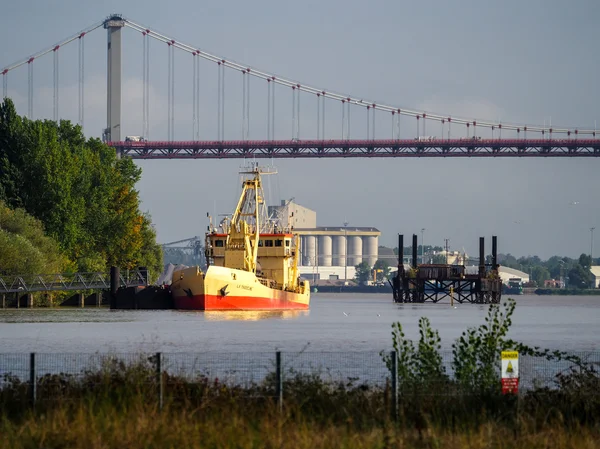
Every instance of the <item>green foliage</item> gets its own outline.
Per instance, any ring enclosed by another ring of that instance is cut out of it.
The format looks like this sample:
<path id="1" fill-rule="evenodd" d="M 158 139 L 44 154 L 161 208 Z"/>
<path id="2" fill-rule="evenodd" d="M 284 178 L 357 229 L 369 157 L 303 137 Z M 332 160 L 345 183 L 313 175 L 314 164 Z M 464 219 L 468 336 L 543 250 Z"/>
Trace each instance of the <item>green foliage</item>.
<path id="1" fill-rule="evenodd" d="M 423 317 L 419 320 L 420 338 L 416 348 L 411 340 L 407 340 L 399 322 L 392 324 L 392 344 L 397 356 L 397 373 L 398 381 L 402 389 L 413 390 L 417 388 L 433 392 L 441 387 L 445 388 L 456 387 L 461 391 L 482 395 L 497 395 L 500 391 L 500 376 L 501 352 L 507 350 L 517 351 L 522 355 L 545 358 L 549 360 L 566 360 L 576 365 L 581 372 L 591 370 L 579 357 L 560 351 L 540 350 L 539 346 L 533 348 L 505 337 L 511 325 L 516 302 L 510 298 L 503 304 L 491 304 L 483 325 L 467 329 L 452 345 L 453 358 L 451 364 L 454 374 L 452 380 L 446 373 L 440 353 L 440 339 L 437 331 L 432 330 L 428 319 Z M 389 354 L 381 353 L 380 353 L 388 369 L 392 370 L 392 362 Z"/>
<path id="2" fill-rule="evenodd" d="M 515 309 L 516 302 L 510 299 L 501 306 L 492 304 L 485 319 L 485 323 L 476 328 L 469 328 L 461 335 L 453 345 L 453 359 L 452 364 L 456 379 L 461 386 L 473 390 L 491 391 L 498 390 L 500 386 L 498 369 L 502 350 L 513 349 L 513 342 L 505 338 L 511 324 L 511 317 Z"/>
<path id="3" fill-rule="evenodd" d="M 446 264 L 446 255 L 436 254 L 432 257 L 432 263 L 435 264 Z"/>
<path id="4" fill-rule="evenodd" d="M 578 262 L 583 268 L 588 269 L 591 267 L 592 263 L 592 259 L 590 255 L 584 254 L 582 253 L 579 257 Z"/>
<path id="5" fill-rule="evenodd" d="M 428 318 L 422 317 L 419 321 L 419 329 L 420 337 L 416 348 L 411 340 L 406 339 L 401 323 L 397 322 L 392 325 L 392 344 L 397 357 L 398 380 L 403 389 L 414 390 L 418 388 L 437 386 L 443 385 L 448 379 L 440 353 L 441 345 L 438 331 L 432 329 Z M 382 357 L 388 369 L 392 371 L 392 360 L 391 355 L 380 352 Z"/>
<path id="6" fill-rule="evenodd" d="M 531 271 L 531 279 L 535 282 L 538 287 L 544 287 L 544 281 L 552 278 L 548 268 L 541 266 L 534 266 Z"/>
<path id="7" fill-rule="evenodd" d="M 592 283 L 593 279 L 593 275 L 589 270 L 589 268 L 585 268 L 581 265 L 577 264 L 570 269 L 568 273 L 569 278 L 568 282 L 568 286 L 579 289 L 585 289 L 590 287 Z"/>
<path id="8" fill-rule="evenodd" d="M 581 289 L 589 288 L 593 279 L 589 269 L 592 264 L 592 260 L 590 256 L 586 254 L 581 254 L 578 259 L 573 259 L 568 257 L 552 256 L 547 261 L 543 261 L 537 256 L 532 256 L 516 258 L 510 254 L 500 254 L 498 257 L 499 263 L 504 266 L 530 273 L 531 280 L 535 281 L 538 287 L 544 288 L 544 281 L 548 279 L 566 279 L 569 287 Z"/>
<path id="9" fill-rule="evenodd" d="M 41 222 L 27 214 L 23 209 L 10 210 L 0 199 L 0 274 L 5 275 L 31 273 L 41 274 L 62 272 L 70 266 L 66 257 L 62 254 L 56 241 L 45 235 Z"/>
<path id="10" fill-rule="evenodd" d="M 129 158 L 117 159 L 115 152 L 97 139 L 86 140 L 80 127 L 67 121 L 32 121 L 18 116 L 11 100 L 7 99 L 0 106 L 0 198 L 11 208 L 21 207 L 43 223 L 45 231 L 59 243 L 61 249 L 74 264 L 73 269 L 81 271 L 106 270 L 111 264 L 129 269 L 144 265 L 149 268 L 152 276 L 159 274 L 162 269 L 162 254 L 149 218 L 139 210 L 139 193 L 133 188 L 141 176 L 141 169 Z"/>
<path id="11" fill-rule="evenodd" d="M 359 264 L 355 266 L 356 271 L 355 274 L 355 279 L 358 284 L 364 284 L 371 279 L 371 268 L 367 262 L 364 261 Z"/>

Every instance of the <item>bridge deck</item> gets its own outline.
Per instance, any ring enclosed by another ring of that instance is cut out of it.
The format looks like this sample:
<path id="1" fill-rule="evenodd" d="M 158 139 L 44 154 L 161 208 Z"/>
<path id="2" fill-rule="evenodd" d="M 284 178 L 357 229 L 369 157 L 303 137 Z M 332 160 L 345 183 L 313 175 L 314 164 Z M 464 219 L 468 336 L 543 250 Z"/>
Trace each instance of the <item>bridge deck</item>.
<path id="1" fill-rule="evenodd" d="M 107 143 L 123 154 L 138 159 L 223 159 L 253 157 L 260 158 L 319 158 L 432 157 L 600 157 L 600 139 L 583 139 L 579 138 L 559 139 L 495 139 L 463 138 L 461 139 L 445 139 L 417 140 L 413 139 L 395 140 L 268 140 L 242 141 L 167 141 L 111 142 Z"/>

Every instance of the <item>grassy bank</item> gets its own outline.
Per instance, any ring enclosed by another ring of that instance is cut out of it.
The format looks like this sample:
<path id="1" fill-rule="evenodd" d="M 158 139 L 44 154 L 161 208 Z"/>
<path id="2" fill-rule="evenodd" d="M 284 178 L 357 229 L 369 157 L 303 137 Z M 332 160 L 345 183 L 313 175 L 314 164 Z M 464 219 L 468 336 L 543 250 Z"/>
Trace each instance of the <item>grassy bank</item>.
<path id="1" fill-rule="evenodd" d="M 393 425 L 388 423 L 367 428 L 355 427 L 351 421 L 343 423 L 327 420 L 321 422 L 285 413 L 280 416 L 273 406 L 260 416 L 223 410 L 219 413 L 207 414 L 202 408 L 194 409 L 167 408 L 161 411 L 136 402 L 125 409 L 107 407 L 95 408 L 91 405 L 61 406 L 44 415 L 29 414 L 17 422 L 5 419 L 0 420 L 0 448 L 18 449 L 23 448 L 127 448 L 131 449 L 156 447 L 167 448 L 272 448 L 312 449 L 349 448 L 501 448 L 597 448 L 600 432 L 592 428 L 566 429 L 560 426 L 547 425 L 542 428 L 527 427 L 526 422 L 517 433 L 512 429 L 490 421 L 475 428 L 460 428 L 452 429 L 435 426 L 420 428 Z"/>
<path id="2" fill-rule="evenodd" d="M 35 405 L 30 403 L 31 391 L 28 383 L 6 376 L 0 394 L 0 448 L 69 447 L 102 448 L 195 447 L 294 448 L 381 448 L 396 447 L 477 448 L 504 447 L 576 448 L 597 447 L 600 436 L 600 387 L 597 373 L 593 371 L 573 372 L 558 379 L 556 389 L 539 388 L 525 393 L 520 397 L 503 396 L 494 391 L 480 391 L 461 388 L 455 383 L 428 380 L 409 389 L 400 388 L 397 415 L 393 414 L 391 385 L 371 386 L 350 380 L 343 382 L 324 382 L 319 376 L 287 373 L 283 383 L 284 399 L 282 405 L 278 403 L 276 376 L 270 373 L 261 383 L 241 386 L 223 384 L 218 380 L 205 377 L 185 378 L 164 373 L 159 378 L 151 360 L 126 365 L 113 360 L 98 370 L 86 372 L 79 376 L 47 375 L 38 378 Z M 161 410 L 158 399 L 160 390 L 164 401 Z"/>

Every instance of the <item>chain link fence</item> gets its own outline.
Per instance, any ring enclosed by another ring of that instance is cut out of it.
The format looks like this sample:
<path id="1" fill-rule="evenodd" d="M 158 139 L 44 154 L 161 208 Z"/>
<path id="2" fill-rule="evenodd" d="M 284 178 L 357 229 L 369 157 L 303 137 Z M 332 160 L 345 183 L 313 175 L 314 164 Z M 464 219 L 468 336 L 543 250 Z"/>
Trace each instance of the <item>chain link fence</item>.
<path id="1" fill-rule="evenodd" d="M 389 406 L 394 410 L 408 391 L 402 384 L 397 358 L 393 352 L 304 352 L 247 352 L 233 353 L 213 352 L 191 353 L 113 354 L 93 353 L 34 353 L 30 354 L 8 353 L 0 354 L 0 394 L 17 394 L 25 401 L 32 403 L 44 401 L 77 399 L 84 392 L 94 391 L 100 394 L 113 394 L 117 385 L 127 385 L 131 391 L 153 398 L 162 406 L 164 400 L 196 394 L 213 394 L 223 387 L 247 396 L 270 398 L 282 404 L 288 393 L 301 394 L 303 389 L 314 387 L 313 393 L 324 389 L 355 390 L 384 393 L 390 398 Z M 580 359 L 582 363 L 528 356 L 519 356 L 519 394 L 537 390 L 552 391 L 561 389 L 565 376 L 584 372 L 598 383 L 598 368 L 600 364 L 600 352 L 570 353 Z M 465 394 L 465 390 L 451 388 L 453 379 L 452 352 L 441 352 L 445 374 L 439 385 L 426 384 L 419 394 L 431 396 Z M 382 355 L 390 356 L 391 363 L 387 366 Z M 591 388 L 588 394 L 599 395 L 599 390 Z M 500 383 L 500 361 L 498 360 L 498 386 Z"/>

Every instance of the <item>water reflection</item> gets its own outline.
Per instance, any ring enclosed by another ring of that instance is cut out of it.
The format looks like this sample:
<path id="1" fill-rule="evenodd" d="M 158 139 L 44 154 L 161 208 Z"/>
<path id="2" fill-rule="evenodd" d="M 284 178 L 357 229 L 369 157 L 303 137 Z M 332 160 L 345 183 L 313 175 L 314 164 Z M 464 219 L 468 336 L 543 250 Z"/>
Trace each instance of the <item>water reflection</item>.
<path id="1" fill-rule="evenodd" d="M 273 319 L 294 319 L 303 316 L 308 316 L 310 312 L 309 310 L 286 310 L 284 311 L 204 311 L 203 313 L 207 321 L 253 321 Z"/>

